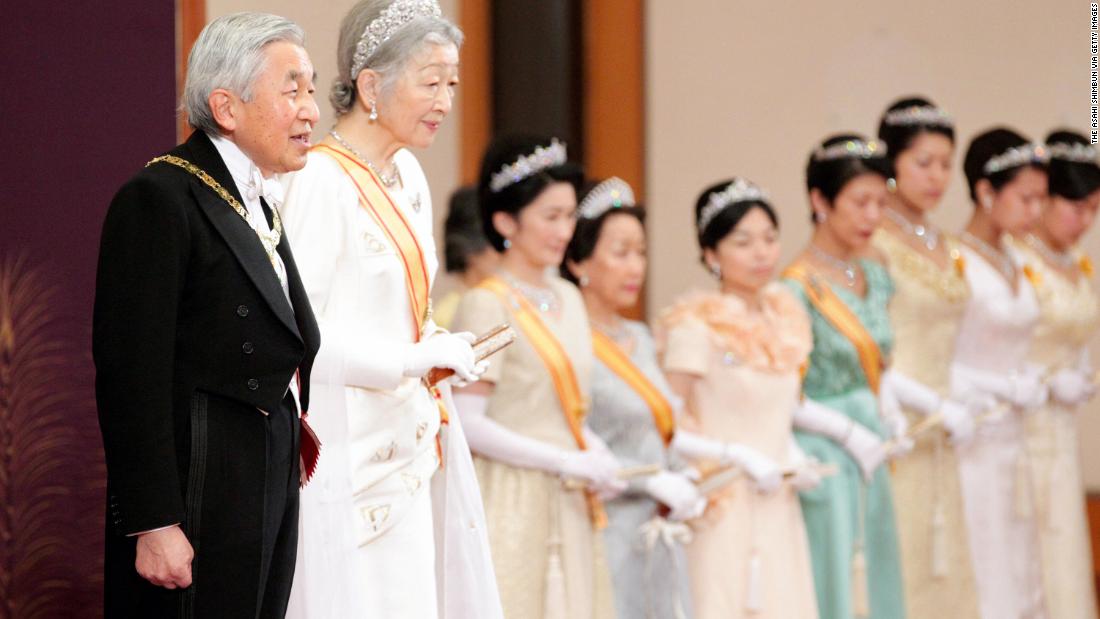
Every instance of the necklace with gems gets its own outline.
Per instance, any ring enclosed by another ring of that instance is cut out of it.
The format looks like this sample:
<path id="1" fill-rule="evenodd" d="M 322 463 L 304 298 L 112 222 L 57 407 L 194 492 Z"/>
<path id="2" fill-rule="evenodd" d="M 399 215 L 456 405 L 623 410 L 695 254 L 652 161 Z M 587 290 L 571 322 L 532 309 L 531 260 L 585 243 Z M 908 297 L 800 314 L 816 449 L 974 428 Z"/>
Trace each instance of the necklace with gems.
<path id="1" fill-rule="evenodd" d="M 540 287 L 522 281 L 507 272 L 502 272 L 503 277 L 510 287 L 520 292 L 525 298 L 539 309 L 542 313 L 557 313 L 560 308 L 560 304 L 556 294 L 550 288 Z"/>
<path id="2" fill-rule="evenodd" d="M 858 266 L 856 263 L 840 259 L 811 244 L 810 249 L 814 257 L 836 269 L 843 272 L 848 287 L 855 287 L 857 280 L 857 272 Z"/>
<path id="3" fill-rule="evenodd" d="M 968 231 L 964 230 L 960 236 L 981 253 L 1004 277 L 1010 283 L 1015 282 L 1016 278 L 1016 274 L 1015 267 L 1012 261 L 1001 249 L 993 247 L 985 241 L 977 237 Z"/>
<path id="4" fill-rule="evenodd" d="M 628 342 L 630 334 L 627 330 L 624 322 L 619 320 L 617 326 L 612 326 L 590 318 L 589 323 L 598 330 L 606 335 L 617 343 L 622 344 Z"/>
<path id="5" fill-rule="evenodd" d="M 1075 266 L 1075 257 L 1069 252 L 1062 252 L 1056 251 L 1048 246 L 1044 241 L 1034 234 L 1028 234 L 1025 238 L 1026 242 L 1049 262 L 1064 270 L 1072 270 Z"/>
<path id="6" fill-rule="evenodd" d="M 930 224 L 914 224 L 902 215 L 891 208 L 885 210 L 886 215 L 900 228 L 908 234 L 917 238 L 929 251 L 933 251 L 938 247 L 940 238 L 940 231 Z"/>
<path id="7" fill-rule="evenodd" d="M 392 175 L 386 175 L 368 159 L 360 153 L 338 134 L 334 128 L 329 133 L 340 145 L 349 151 L 357 158 L 367 165 L 370 170 L 379 177 L 384 187 L 388 189 L 399 183 L 403 184 L 399 169 L 394 163 L 393 167 L 394 171 Z M 419 196 L 417 196 L 417 203 L 419 203 Z"/>

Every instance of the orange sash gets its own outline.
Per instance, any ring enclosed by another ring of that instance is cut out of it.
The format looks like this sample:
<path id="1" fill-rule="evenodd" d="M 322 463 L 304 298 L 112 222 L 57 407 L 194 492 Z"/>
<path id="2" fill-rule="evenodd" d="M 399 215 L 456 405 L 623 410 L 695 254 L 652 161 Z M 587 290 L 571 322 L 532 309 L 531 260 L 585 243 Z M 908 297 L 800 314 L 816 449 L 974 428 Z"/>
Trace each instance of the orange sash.
<path id="1" fill-rule="evenodd" d="M 851 342 L 856 350 L 868 384 L 874 393 L 878 392 L 884 362 L 881 351 L 874 339 L 850 308 L 833 292 L 829 285 L 816 275 L 809 272 L 805 265 L 796 263 L 790 266 L 784 271 L 783 276 L 800 282 L 814 308 L 838 331 Z"/>
<path id="2" fill-rule="evenodd" d="M 405 271 L 406 286 L 413 317 L 413 340 L 419 343 L 424 324 L 429 316 L 430 277 L 422 248 L 410 223 L 391 198 L 375 174 L 356 157 L 342 147 L 319 144 L 312 149 L 327 154 L 335 160 L 349 177 L 355 186 L 362 206 L 370 213 L 397 252 Z M 449 414 L 443 402 L 442 393 L 433 385 L 429 390 L 437 404 L 442 424 L 449 424 Z M 440 438 L 437 434 L 437 452 L 442 468 L 443 458 Z"/>
<path id="3" fill-rule="evenodd" d="M 551 377 L 560 402 L 565 419 L 579 449 L 583 450 L 587 448 L 583 432 L 583 423 L 587 408 L 586 400 L 580 390 L 572 364 L 558 340 L 541 319 L 536 309 L 520 294 L 516 292 L 506 283 L 496 276 L 491 276 L 478 285 L 496 294 L 511 312 L 517 324 L 540 358 Z M 592 523 L 598 528 L 604 528 L 607 523 L 607 516 L 601 503 L 593 491 L 586 490 L 586 498 Z"/>
<path id="4" fill-rule="evenodd" d="M 414 341 L 419 341 L 424 322 L 428 319 L 430 279 L 422 247 L 410 223 L 394 203 L 376 175 L 356 157 L 341 147 L 319 144 L 313 150 L 325 153 L 333 158 L 349 176 L 356 188 L 362 205 L 373 217 L 399 255 L 406 272 L 406 285 L 413 317 Z"/>
<path id="5" fill-rule="evenodd" d="M 672 406 L 664 396 L 611 338 L 597 331 L 593 331 L 593 346 L 596 357 L 625 382 L 643 399 L 651 411 L 657 428 L 666 446 L 671 443 L 675 430 L 675 421 Z"/>

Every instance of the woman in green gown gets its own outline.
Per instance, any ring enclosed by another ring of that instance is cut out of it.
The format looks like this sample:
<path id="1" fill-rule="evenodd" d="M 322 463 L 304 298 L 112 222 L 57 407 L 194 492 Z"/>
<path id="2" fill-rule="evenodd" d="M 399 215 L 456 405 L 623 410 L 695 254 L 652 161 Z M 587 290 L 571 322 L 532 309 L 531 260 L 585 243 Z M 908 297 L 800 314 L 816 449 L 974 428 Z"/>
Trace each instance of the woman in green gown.
<path id="1" fill-rule="evenodd" d="M 794 417 L 797 440 L 807 455 L 837 469 L 818 488 L 801 494 L 821 619 L 902 619 L 905 615 L 900 560 L 888 471 L 882 465 L 888 457 L 901 454 L 912 444 L 905 439 L 904 420 L 880 421 L 876 396 L 879 379 L 893 342 L 887 306 L 894 289 L 886 269 L 872 255 L 870 240 L 881 219 L 887 201 L 885 147 L 877 141 L 846 135 L 828 139 L 812 153 L 807 170 L 807 184 L 816 227 L 810 243 L 785 272 L 785 279 L 810 312 L 814 345 L 803 381 L 804 402 Z"/>

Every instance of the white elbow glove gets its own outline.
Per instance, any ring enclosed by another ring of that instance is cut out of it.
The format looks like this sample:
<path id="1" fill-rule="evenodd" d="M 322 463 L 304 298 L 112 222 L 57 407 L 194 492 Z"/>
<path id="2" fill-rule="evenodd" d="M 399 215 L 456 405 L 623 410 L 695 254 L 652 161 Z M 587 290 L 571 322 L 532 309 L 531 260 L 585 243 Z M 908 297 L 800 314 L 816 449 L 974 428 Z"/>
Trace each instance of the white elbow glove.
<path id="1" fill-rule="evenodd" d="M 403 373 L 405 377 L 421 378 L 434 368 L 444 368 L 453 370 L 459 382 L 469 383 L 476 381 L 485 370 L 488 365 L 477 364 L 471 344 L 477 339 L 471 332 L 451 333 L 439 332 L 411 346 L 405 359 Z"/>
<path id="2" fill-rule="evenodd" d="M 961 401 L 968 402 L 975 396 L 981 394 L 992 395 L 1010 405 L 1025 410 L 1037 408 L 1046 402 L 1048 395 L 1048 389 L 1041 379 L 1041 373 L 1037 368 L 1029 367 L 1022 371 L 1007 375 L 972 369 L 965 366 L 955 366 L 953 373 L 953 394 Z"/>
<path id="3" fill-rule="evenodd" d="M 647 478 L 645 482 L 645 491 L 657 501 L 671 509 L 670 519 L 680 521 L 693 519 L 701 515 L 706 506 L 706 498 L 700 495 L 694 484 L 684 474 L 663 470 L 658 473 Z"/>
<path id="4" fill-rule="evenodd" d="M 969 406 L 965 406 L 952 400 L 945 400 L 940 407 L 940 412 L 943 428 L 948 432 L 950 443 L 957 447 L 965 445 L 971 441 L 974 435 L 976 428 L 974 409 Z M 989 400 L 985 401 L 977 400 L 974 404 L 974 408 L 981 410 L 988 406 L 993 406 L 996 402 Z"/>
<path id="5" fill-rule="evenodd" d="M 816 460 L 809 458 L 792 437 L 788 444 L 788 460 L 795 473 L 790 480 L 791 485 L 798 491 L 812 490 L 820 485 L 823 478 L 816 468 Z"/>
<path id="6" fill-rule="evenodd" d="M 1091 374 L 1076 368 L 1065 368 L 1055 373 L 1048 381 L 1051 398 L 1066 407 L 1075 407 L 1091 399 L 1096 394 L 1096 387 L 1092 380 Z"/>
<path id="7" fill-rule="evenodd" d="M 575 479 L 585 482 L 606 500 L 626 489 L 628 483 L 618 478 L 619 463 L 601 441 L 595 448 L 583 451 L 562 449 L 506 428 L 486 416 L 488 396 L 463 393 L 457 393 L 454 399 L 471 450 L 487 458 L 500 461 L 516 467 L 537 469 L 568 479 Z"/>
<path id="8" fill-rule="evenodd" d="M 782 480 L 782 472 L 776 463 L 753 448 L 743 445 L 726 443 L 681 430 L 675 433 L 671 447 L 674 451 L 689 458 L 715 460 L 726 465 L 736 465 L 747 473 L 757 485 L 757 489 L 763 493 L 773 492 L 779 485 Z"/>
<path id="9" fill-rule="evenodd" d="M 877 434 L 840 412 L 809 399 L 805 399 L 795 412 L 794 417 L 795 426 L 803 430 L 825 436 L 840 445 L 858 465 L 865 479 L 870 479 L 887 456 L 883 442 Z"/>

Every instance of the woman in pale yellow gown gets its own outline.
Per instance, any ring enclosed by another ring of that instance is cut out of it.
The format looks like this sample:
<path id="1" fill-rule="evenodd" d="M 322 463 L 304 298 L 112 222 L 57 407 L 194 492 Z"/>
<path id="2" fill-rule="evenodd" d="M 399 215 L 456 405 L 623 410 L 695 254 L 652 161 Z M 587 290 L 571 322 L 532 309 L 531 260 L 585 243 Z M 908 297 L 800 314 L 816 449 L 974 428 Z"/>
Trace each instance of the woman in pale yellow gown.
<path id="1" fill-rule="evenodd" d="M 1015 246 L 1023 252 L 1036 274 L 1035 280 L 1041 315 L 1031 349 L 1031 361 L 1043 367 L 1050 390 L 1050 402 L 1027 418 L 1026 435 L 1036 501 L 1044 588 L 1050 619 L 1097 619 L 1097 606 L 1093 583 L 1089 531 L 1085 517 L 1084 490 L 1079 466 L 1077 416 L 1095 393 L 1095 373 L 1088 359 L 1088 346 L 1100 325 L 1100 300 L 1091 282 L 1092 265 L 1076 245 L 1089 228 L 1100 204 L 1100 169 L 1096 162 L 1097 154 L 1085 137 L 1071 132 L 1056 132 L 1046 139 L 1051 153 L 1049 187 L 1051 198 L 1033 233 L 1017 240 Z"/>
<path id="2" fill-rule="evenodd" d="M 873 238 L 873 246 L 885 255 L 896 290 L 888 309 L 895 336 L 891 367 L 881 391 L 884 415 L 906 415 L 910 428 L 932 414 L 945 415 L 945 424 L 915 438 L 914 451 L 895 463 L 892 479 L 903 568 L 907 616 L 911 619 L 938 619 L 949 608 L 952 619 L 977 619 L 979 614 L 954 448 L 968 442 L 974 426 L 956 403 L 945 402 L 950 384 L 949 368 L 959 323 L 970 295 L 954 240 L 946 238 L 928 219 L 950 181 L 954 148 L 954 132 L 952 119 L 924 98 L 900 100 L 888 109 L 880 122 L 879 136 L 887 145 L 893 180 L 886 218 Z"/>
<path id="3" fill-rule="evenodd" d="M 587 398 L 594 359 L 586 310 L 578 289 L 555 274 L 574 230 L 580 169 L 566 160 L 565 145 L 550 139 L 500 138 L 490 145 L 483 161 L 479 193 L 483 225 L 490 242 L 502 255 L 497 273 L 462 296 L 452 328 L 481 334 L 503 323 L 510 323 L 518 334 L 515 343 L 494 356 L 481 381 L 456 391 L 455 401 L 478 470 L 494 565 L 505 617 L 519 619 L 614 619 L 613 594 L 600 527 L 598 499 L 609 499 L 627 488 L 616 475 L 620 465 L 605 444 L 583 423 L 583 404 L 562 396 L 560 376 L 570 375 L 582 400 Z M 552 373 L 546 353 L 560 362 Z M 532 320 L 544 331 L 530 330 Z"/>
<path id="4" fill-rule="evenodd" d="M 818 615 L 807 537 L 797 490 L 815 487 L 821 481 L 793 439 L 792 414 L 800 404 L 802 368 L 813 344 L 808 314 L 792 293 L 773 279 L 780 252 L 776 214 L 757 187 L 741 178 L 707 188 L 698 201 L 696 212 L 698 235 L 705 262 L 719 280 L 721 289 L 690 294 L 662 314 L 659 330 L 665 371 L 674 390 L 685 400 L 688 417 L 684 424 L 700 436 L 722 445 L 713 458 L 720 464 L 736 464 L 744 474 L 716 494 L 703 517 L 691 523 L 696 536 L 686 550 L 697 619 L 816 619 Z M 782 471 L 794 474 L 780 482 Z"/>

